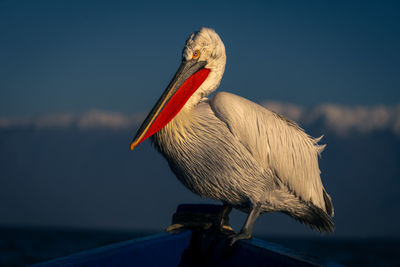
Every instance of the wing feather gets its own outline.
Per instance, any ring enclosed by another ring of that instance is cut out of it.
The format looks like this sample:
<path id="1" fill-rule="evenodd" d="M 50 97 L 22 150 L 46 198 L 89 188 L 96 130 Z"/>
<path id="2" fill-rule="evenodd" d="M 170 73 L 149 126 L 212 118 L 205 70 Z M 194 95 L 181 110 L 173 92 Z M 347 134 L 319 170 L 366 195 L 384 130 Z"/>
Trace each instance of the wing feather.
<path id="1" fill-rule="evenodd" d="M 315 205 L 326 211 L 330 208 L 326 207 L 323 193 L 324 189 L 320 177 L 320 172 L 318 164 L 318 156 L 324 147 L 317 144 L 320 138 L 314 139 L 304 132 L 296 123 L 261 106 L 241 97 L 225 92 L 218 92 L 210 102 L 211 107 L 218 118 L 224 122 L 232 133 L 248 150 L 262 167 L 269 169 L 275 174 L 274 178 L 278 179 L 287 186 L 289 190 L 305 201 L 310 201 Z"/>

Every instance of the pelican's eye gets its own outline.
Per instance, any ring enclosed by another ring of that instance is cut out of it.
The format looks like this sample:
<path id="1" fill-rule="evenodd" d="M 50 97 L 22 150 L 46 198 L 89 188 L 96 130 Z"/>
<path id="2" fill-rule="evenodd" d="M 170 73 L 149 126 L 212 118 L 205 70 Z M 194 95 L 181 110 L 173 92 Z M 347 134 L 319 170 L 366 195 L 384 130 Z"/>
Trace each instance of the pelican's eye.
<path id="1" fill-rule="evenodd" d="M 193 53 L 193 54 L 192 58 L 195 59 L 199 58 L 200 54 L 200 51 L 199 50 L 195 50 Z"/>

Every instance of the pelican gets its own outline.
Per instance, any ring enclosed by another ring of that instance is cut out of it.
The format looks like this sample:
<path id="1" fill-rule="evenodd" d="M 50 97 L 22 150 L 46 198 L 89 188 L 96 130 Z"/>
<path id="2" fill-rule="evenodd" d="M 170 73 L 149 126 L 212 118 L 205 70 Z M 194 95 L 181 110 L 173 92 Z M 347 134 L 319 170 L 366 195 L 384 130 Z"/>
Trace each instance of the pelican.
<path id="1" fill-rule="evenodd" d="M 222 227 L 222 220 L 234 207 L 249 214 L 240 232 L 231 237 L 231 245 L 238 240 L 251 238 L 255 221 L 260 214 L 275 211 L 282 212 L 320 232 L 332 232 L 335 227 L 331 219 L 334 213 L 331 198 L 325 190 L 321 181 L 317 158 L 325 147 L 317 144 L 321 138 L 312 138 L 294 122 L 242 97 L 226 92 L 218 92 L 210 99 L 206 97 L 218 88 L 224 72 L 226 63 L 225 47 L 219 36 L 213 29 L 202 28 L 187 39 L 183 52 L 181 65 L 172 80 L 139 129 L 130 146 L 131 150 L 150 137 L 155 147 L 167 160 L 171 169 L 180 181 L 195 194 L 220 201 L 224 204 L 216 227 Z"/>

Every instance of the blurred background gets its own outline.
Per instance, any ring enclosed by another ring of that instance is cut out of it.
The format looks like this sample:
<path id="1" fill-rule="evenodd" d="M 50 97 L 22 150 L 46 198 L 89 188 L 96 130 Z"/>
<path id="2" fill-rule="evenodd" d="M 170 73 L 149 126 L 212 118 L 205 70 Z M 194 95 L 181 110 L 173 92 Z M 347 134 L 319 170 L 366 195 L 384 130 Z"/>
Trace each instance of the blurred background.
<path id="1" fill-rule="evenodd" d="M 164 159 L 146 141 L 131 153 L 129 145 L 139 125 L 166 87 L 180 63 L 182 49 L 188 36 L 203 26 L 214 28 L 226 45 L 227 65 L 219 90 L 238 94 L 296 120 L 312 137 L 324 136 L 321 142 L 328 144 L 320 160 L 323 182 L 334 202 L 336 230 L 334 234 L 322 236 L 283 214 L 265 214 L 256 221 L 255 236 L 274 241 L 304 252 L 350 265 L 397 265 L 400 246 L 400 199 L 400 3 L 395 1 L 249 1 L 203 1 L 199 2 L 133 1 L 15 1 L 2 0 L 0 7 L 0 264 L 24 265 L 121 240 L 162 231 L 169 226 L 176 207 L 182 203 L 216 203 L 192 194 L 173 175 Z M 246 215 L 236 211 L 231 214 L 232 226 L 239 231 Z"/>

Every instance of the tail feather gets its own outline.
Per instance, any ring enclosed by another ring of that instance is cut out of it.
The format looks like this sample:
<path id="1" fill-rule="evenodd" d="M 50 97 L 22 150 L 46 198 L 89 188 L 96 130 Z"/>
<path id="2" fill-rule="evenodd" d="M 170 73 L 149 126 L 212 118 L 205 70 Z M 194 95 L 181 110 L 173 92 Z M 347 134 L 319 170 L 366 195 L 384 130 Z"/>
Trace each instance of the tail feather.
<path id="1" fill-rule="evenodd" d="M 329 195 L 324 191 L 324 198 L 326 207 L 319 207 L 314 204 L 310 201 L 305 201 L 300 198 L 293 193 L 288 190 L 277 190 L 268 193 L 266 198 L 267 204 L 263 208 L 266 212 L 271 211 L 280 211 L 309 226 L 313 229 L 322 232 L 333 232 L 335 227 L 333 222 L 331 218 L 333 215 L 333 208 L 331 200 Z"/>
<path id="2" fill-rule="evenodd" d="M 323 196 L 325 204 L 326 212 L 327 210 L 328 215 L 332 216 L 330 217 L 334 216 L 334 210 L 331 198 L 329 194 L 328 195 L 326 191 L 325 190 L 324 188 L 323 191 Z"/>
<path id="3" fill-rule="evenodd" d="M 321 209 L 312 204 L 309 204 L 307 210 L 303 210 L 300 212 L 292 213 L 284 212 L 286 213 L 297 220 L 307 225 L 313 229 L 318 231 L 321 232 L 326 232 L 331 233 L 334 231 L 335 227 L 333 222 L 330 216 L 325 212 Z"/>

